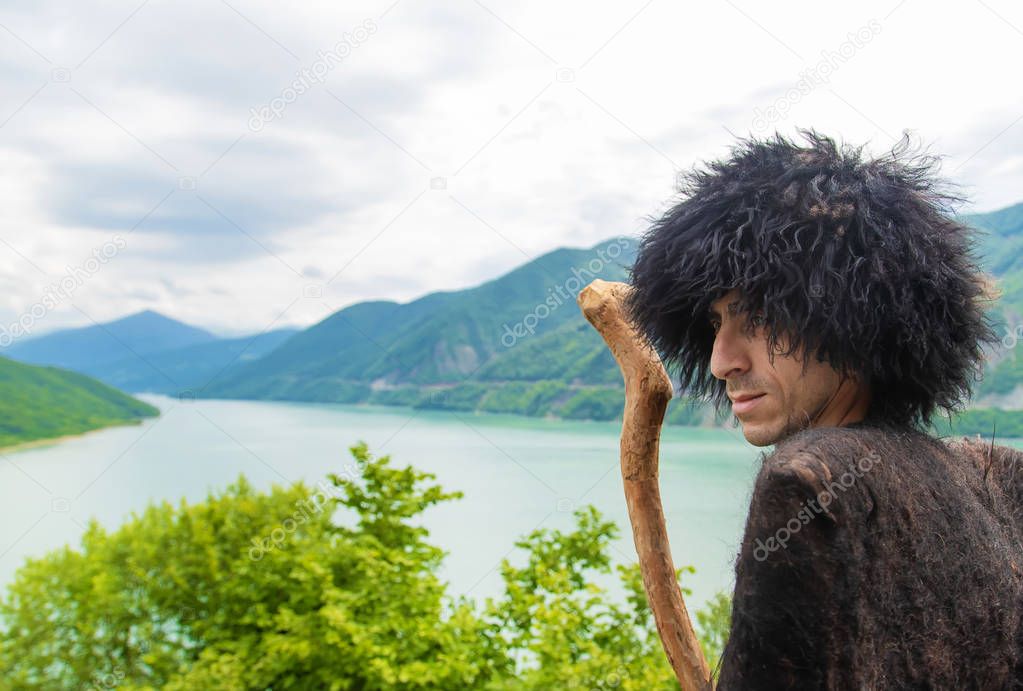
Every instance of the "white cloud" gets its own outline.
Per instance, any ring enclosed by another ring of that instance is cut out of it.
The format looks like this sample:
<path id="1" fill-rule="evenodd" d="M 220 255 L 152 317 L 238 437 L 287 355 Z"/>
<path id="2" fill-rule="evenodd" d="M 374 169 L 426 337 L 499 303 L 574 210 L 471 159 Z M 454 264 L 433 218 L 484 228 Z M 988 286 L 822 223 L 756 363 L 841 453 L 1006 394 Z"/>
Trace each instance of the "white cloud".
<path id="1" fill-rule="evenodd" d="M 676 170 L 726 153 L 734 135 L 755 134 L 757 113 L 787 99 L 792 107 L 775 124 L 784 134 L 806 125 L 878 152 L 908 127 L 947 157 L 944 172 L 968 188 L 979 211 L 1019 202 L 1023 185 L 1023 107 L 1009 78 L 1023 57 L 1023 10 L 1006 0 L 977 3 L 864 2 L 820 9 L 819 3 L 677 3 L 641 1 L 623 4 L 488 1 L 311 3 L 232 2 L 25 4 L 0 11 L 0 23 L 9 30 L 0 46 L 0 240 L 0 266 L 6 279 L 0 322 L 10 323 L 48 281 L 53 279 L 115 233 L 128 237 L 128 248 L 77 291 L 72 302 L 48 315 L 45 327 L 111 319 L 146 307 L 211 329 L 259 331 L 270 323 L 308 325 L 335 308 L 366 299 L 411 299 L 427 291 L 470 286 L 555 247 L 591 245 L 615 234 L 636 234 L 672 195 Z M 368 19 L 378 30 L 258 133 L 248 129 L 249 112 L 276 97 L 324 52 Z M 319 302 L 300 296 L 308 283 L 324 282 L 345 266 Z M 809 70 L 828 78 L 794 100 L 790 91 Z M 867 40 L 847 46 L 863 27 L 875 27 Z M 444 178 L 444 189 L 429 189 L 434 178 Z"/>

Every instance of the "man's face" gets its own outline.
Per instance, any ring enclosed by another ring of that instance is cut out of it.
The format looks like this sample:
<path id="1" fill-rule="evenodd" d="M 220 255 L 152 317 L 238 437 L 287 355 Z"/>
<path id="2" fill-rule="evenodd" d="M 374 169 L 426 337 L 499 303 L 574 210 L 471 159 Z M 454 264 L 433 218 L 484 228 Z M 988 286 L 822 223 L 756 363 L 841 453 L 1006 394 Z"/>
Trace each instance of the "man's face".
<path id="1" fill-rule="evenodd" d="M 716 332 L 710 368 L 714 376 L 727 382 L 726 391 L 732 402 L 732 411 L 743 425 L 743 433 L 748 442 L 756 446 L 771 445 L 800 430 L 810 427 L 845 425 L 863 419 L 869 405 L 869 390 L 856 379 L 844 379 L 827 363 L 811 358 L 803 372 L 802 352 L 798 351 L 787 357 L 776 354 L 772 365 L 769 356 L 766 330 L 761 322 L 753 334 L 743 333 L 745 316 L 737 311 L 738 290 L 732 290 L 712 304 L 710 318 Z M 783 341 L 778 347 L 788 347 Z M 756 395 L 747 402 L 741 400 Z"/>

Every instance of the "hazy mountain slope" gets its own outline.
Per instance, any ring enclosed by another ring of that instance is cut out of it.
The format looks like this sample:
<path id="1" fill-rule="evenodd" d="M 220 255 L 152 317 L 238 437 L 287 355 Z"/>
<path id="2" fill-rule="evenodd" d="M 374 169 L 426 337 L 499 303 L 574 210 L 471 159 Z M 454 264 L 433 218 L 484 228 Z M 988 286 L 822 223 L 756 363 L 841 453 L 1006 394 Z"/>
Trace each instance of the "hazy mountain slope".
<path id="1" fill-rule="evenodd" d="M 300 331 L 289 328 L 246 337 L 222 339 L 130 357 L 114 362 L 84 368 L 85 372 L 110 385 L 128 392 L 148 392 L 175 395 L 183 393 L 189 395 L 199 391 L 216 379 L 229 376 L 240 367 L 269 353 Z"/>
<path id="2" fill-rule="evenodd" d="M 21 362 L 56 366 L 80 372 L 126 392 L 149 392 L 175 395 L 183 392 L 200 390 L 218 376 L 228 376 L 241 366 L 266 355 L 300 330 L 291 327 L 252 336 L 233 338 L 219 338 L 206 331 L 150 311 L 145 311 L 107 323 L 53 332 L 42 336 L 17 341 L 2 353 Z"/>
<path id="3" fill-rule="evenodd" d="M 81 371 L 96 371 L 101 365 L 155 352 L 217 340 L 214 334 L 169 318 L 155 312 L 147 310 L 108 323 L 58 331 L 40 336 L 20 338 L 0 352 L 4 356 L 32 364 L 46 364 Z"/>

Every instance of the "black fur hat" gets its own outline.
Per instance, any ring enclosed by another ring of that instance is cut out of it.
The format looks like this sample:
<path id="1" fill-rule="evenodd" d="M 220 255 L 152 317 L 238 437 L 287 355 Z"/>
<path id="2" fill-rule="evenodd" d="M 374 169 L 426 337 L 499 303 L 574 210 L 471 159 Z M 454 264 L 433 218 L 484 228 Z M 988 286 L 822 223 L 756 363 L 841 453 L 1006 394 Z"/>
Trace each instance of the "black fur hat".
<path id="1" fill-rule="evenodd" d="M 935 176 L 940 158 L 910 151 L 908 132 L 886 155 L 865 161 L 861 147 L 841 146 L 812 129 L 798 129 L 808 145 L 799 146 L 779 134 L 765 140 L 739 139 L 728 158 L 685 173 L 680 187 L 681 199 L 644 233 L 631 274 L 633 291 L 626 305 L 631 318 L 660 353 L 670 371 L 677 366 L 681 386 L 691 397 L 710 399 L 719 412 L 727 401 L 725 383 L 709 373 L 714 333 L 706 315 L 709 305 L 733 288 L 739 288 L 748 329 L 757 310 L 763 310 L 771 353 L 788 337 L 787 357 L 802 348 L 804 365 L 813 353 L 843 374 L 857 373 L 869 379 L 873 393 L 869 417 L 917 427 L 928 424 L 937 407 L 952 415 L 962 407 L 983 364 L 984 344 L 998 341 L 983 303 L 993 296 L 973 256 L 973 230 L 953 217 L 953 205 L 966 200 L 945 190 L 949 184 Z"/>

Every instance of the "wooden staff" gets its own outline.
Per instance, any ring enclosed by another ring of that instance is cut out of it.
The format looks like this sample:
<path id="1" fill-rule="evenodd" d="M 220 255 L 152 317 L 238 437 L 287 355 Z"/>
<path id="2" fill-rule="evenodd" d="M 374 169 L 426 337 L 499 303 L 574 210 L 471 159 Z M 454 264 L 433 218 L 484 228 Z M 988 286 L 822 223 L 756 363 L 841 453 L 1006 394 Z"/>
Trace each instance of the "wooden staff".
<path id="1" fill-rule="evenodd" d="M 620 368 L 625 381 L 625 404 L 620 449 L 621 469 L 629 515 L 645 588 L 663 647 L 683 691 L 713 691 L 713 685 L 708 665 L 703 655 L 679 587 L 668 540 L 658 481 L 658 455 L 660 431 L 667 405 L 672 396 L 672 387 L 659 356 L 626 318 L 622 302 L 630 289 L 627 284 L 596 279 L 579 293 L 577 300 L 584 315 L 605 340 Z"/>

